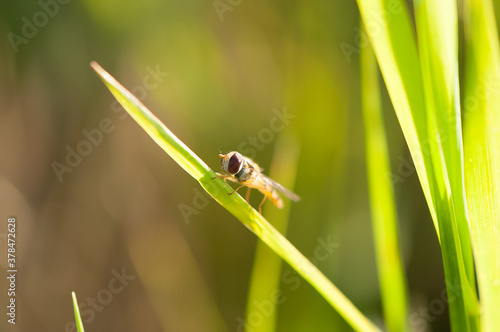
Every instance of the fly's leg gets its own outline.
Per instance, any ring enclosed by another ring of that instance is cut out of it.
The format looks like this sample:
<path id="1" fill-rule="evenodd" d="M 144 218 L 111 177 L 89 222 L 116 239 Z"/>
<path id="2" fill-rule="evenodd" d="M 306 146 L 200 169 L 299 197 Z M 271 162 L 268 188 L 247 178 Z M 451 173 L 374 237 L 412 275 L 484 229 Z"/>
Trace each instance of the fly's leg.
<path id="1" fill-rule="evenodd" d="M 225 183 L 227 178 L 231 178 L 233 177 L 232 175 L 228 175 L 222 174 L 216 172 L 216 174 L 217 176 L 212 178 L 212 180 L 219 178 L 223 180 Z"/>
<path id="2" fill-rule="evenodd" d="M 262 207 L 267 198 L 267 195 L 264 195 L 264 197 L 260 204 L 259 205 L 259 213 L 262 214 Z"/>
<path id="3" fill-rule="evenodd" d="M 229 175 L 221 174 L 216 172 L 217 176 L 212 178 L 212 180 L 218 178 L 222 179 L 225 183 L 227 178 L 228 180 L 229 178 L 233 179 L 234 177 L 233 175 Z M 230 193 L 227 195 L 231 195 L 233 194 L 243 187 L 245 187 L 245 185 L 242 185 L 238 187 Z M 248 193 L 247 191 L 247 195 L 249 195 Z"/>
<path id="4" fill-rule="evenodd" d="M 242 185 L 240 186 L 234 190 L 232 190 L 234 191 L 228 194 L 229 195 L 231 195 L 235 193 L 240 189 L 243 187 L 245 187 L 245 185 Z"/>
<path id="5" fill-rule="evenodd" d="M 251 187 L 248 187 L 246 195 L 246 200 L 249 204 L 249 200 L 251 191 Z"/>

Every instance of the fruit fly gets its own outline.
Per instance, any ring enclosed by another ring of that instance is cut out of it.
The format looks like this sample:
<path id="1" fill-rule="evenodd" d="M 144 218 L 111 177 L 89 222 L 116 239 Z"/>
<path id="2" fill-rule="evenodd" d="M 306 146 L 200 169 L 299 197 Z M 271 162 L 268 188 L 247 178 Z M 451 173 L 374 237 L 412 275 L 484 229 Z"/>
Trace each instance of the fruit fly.
<path id="1" fill-rule="evenodd" d="M 284 204 L 277 191 L 280 192 L 293 201 L 297 202 L 301 199 L 298 195 L 285 188 L 281 185 L 268 177 L 262 173 L 263 170 L 255 162 L 235 151 L 232 151 L 226 154 L 219 154 L 221 161 L 221 169 L 225 174 L 216 173 L 217 177 L 212 178 L 222 178 L 224 181 L 229 180 L 241 185 L 228 195 L 233 194 L 243 187 L 248 186 L 246 198 L 247 202 L 249 201 L 250 191 L 252 187 L 260 191 L 264 196 L 264 197 L 259 206 L 259 213 L 262 213 L 262 207 L 266 199 L 268 199 L 272 201 L 277 208 L 283 208 Z"/>

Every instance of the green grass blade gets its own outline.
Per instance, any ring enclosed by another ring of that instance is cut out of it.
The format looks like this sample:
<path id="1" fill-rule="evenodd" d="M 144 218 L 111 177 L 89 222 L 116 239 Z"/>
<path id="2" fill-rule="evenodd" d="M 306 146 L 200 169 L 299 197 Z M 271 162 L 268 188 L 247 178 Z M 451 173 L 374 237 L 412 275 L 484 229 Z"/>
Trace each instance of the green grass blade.
<path id="1" fill-rule="evenodd" d="M 397 227 L 397 215 L 392 185 L 390 178 L 384 175 L 390 174 L 389 157 L 381 106 L 379 81 L 377 64 L 371 48 L 367 47 L 361 50 L 361 74 L 362 104 L 365 127 L 366 150 L 368 181 L 376 259 L 385 321 L 388 331 L 407 331 L 407 288 L 404 270 L 402 266 Z"/>
<path id="2" fill-rule="evenodd" d="M 77 330 L 79 332 L 84 332 L 84 329 L 83 324 L 81 318 L 79 307 L 77 299 L 75 292 L 72 292 L 72 299 L 74 310 L 75 319 Z"/>
<path id="3" fill-rule="evenodd" d="M 474 250 L 481 309 L 481 326 L 484 331 L 500 331 L 500 316 L 498 312 L 500 305 L 500 117 L 500 56 L 497 26 L 495 21 L 493 3 L 488 0 L 467 0 L 464 12 L 466 53 L 464 113 L 465 129 L 464 137 L 465 155 L 465 175 L 472 241 Z"/>
<path id="4" fill-rule="evenodd" d="M 431 189 L 433 174 L 428 174 L 433 171 L 427 156 L 427 117 L 425 111 L 425 104 L 422 77 L 415 38 L 409 15 L 403 0 L 357 0 L 361 16 L 387 87 L 388 91 L 407 143 L 433 220 L 438 237 L 440 232 L 437 223 L 434 193 Z"/>
<path id="5" fill-rule="evenodd" d="M 254 264 L 250 281 L 249 291 L 246 310 L 246 323 L 250 322 L 252 314 L 261 312 L 261 307 L 264 302 L 266 305 L 266 313 L 258 326 L 246 326 L 247 332 L 270 332 L 275 331 L 276 325 L 277 309 L 277 305 L 279 301 L 281 273 L 282 264 L 281 259 L 270 250 L 262 241 L 257 241 Z M 298 143 L 288 135 L 284 134 L 280 136 L 276 145 L 272 164 L 270 168 L 270 177 L 277 181 L 288 189 L 293 190 L 296 175 L 299 152 Z M 286 234 L 291 204 L 285 204 L 284 208 L 280 210 L 273 208 L 264 210 L 264 215 L 266 219 L 273 220 L 274 227 L 282 234 Z"/>
<path id="6" fill-rule="evenodd" d="M 463 196 L 462 160 L 460 143 L 461 137 L 458 100 L 458 87 L 456 49 L 456 15 L 453 2 L 428 3 L 422 0 L 415 2 L 415 10 L 420 56 L 417 50 L 416 40 L 404 1 L 400 0 L 358 0 L 360 11 L 402 129 L 409 147 L 440 240 L 448 294 L 451 323 L 454 329 L 461 331 L 477 330 L 478 305 L 475 296 L 473 284 L 473 273 L 467 228 L 466 205 Z M 453 13 L 440 12 L 442 6 Z M 447 48 L 444 54 L 440 52 L 441 48 Z M 447 38 L 443 45 L 437 43 Z M 435 31 L 442 24 L 443 30 Z M 450 141 L 443 144 L 445 138 Z M 449 107 L 444 111 L 440 108 Z"/>
<path id="7" fill-rule="evenodd" d="M 212 180 L 215 174 L 202 160 L 181 141 L 134 96 L 95 62 L 90 65 L 95 70 L 109 90 L 137 123 L 150 135 L 153 140 L 187 172 L 196 179 L 207 192 L 212 197 L 238 219 L 302 276 L 306 280 L 334 307 L 354 329 L 361 331 L 378 331 L 377 327 L 368 319 L 303 255 L 265 219 L 244 200 L 239 194 L 229 195 L 233 189 L 220 179 Z"/>
<path id="8" fill-rule="evenodd" d="M 442 236 L 446 232 L 446 242 L 441 239 L 442 253 L 447 281 L 456 287 L 461 287 L 463 295 L 463 303 L 459 300 L 450 303 L 451 324 L 454 330 L 479 330 L 478 321 L 479 311 L 475 285 L 475 278 L 465 193 L 462 134 L 460 113 L 458 75 L 458 32 L 457 5 L 454 0 L 431 1 L 422 0 L 415 2 L 415 17 L 424 87 L 429 138 L 431 148 L 429 152 L 436 177 L 434 188 L 437 192 L 438 223 Z"/>

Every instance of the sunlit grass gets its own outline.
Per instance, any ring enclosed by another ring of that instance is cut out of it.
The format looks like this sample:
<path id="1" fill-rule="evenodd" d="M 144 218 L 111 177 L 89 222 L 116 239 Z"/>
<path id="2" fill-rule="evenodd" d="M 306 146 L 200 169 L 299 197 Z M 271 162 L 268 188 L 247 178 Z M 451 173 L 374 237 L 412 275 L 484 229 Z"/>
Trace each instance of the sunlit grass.
<path id="1" fill-rule="evenodd" d="M 464 13 L 466 62 L 464 68 L 464 81 L 459 75 L 459 27 L 457 1 L 449 0 L 438 1 L 424 0 L 413 2 L 414 23 L 404 0 L 358 0 L 361 15 L 396 114 L 410 151 L 432 218 L 441 250 L 447 289 L 451 326 L 454 331 L 500 331 L 500 259 L 500 52 L 492 1 L 466 0 Z M 158 144 L 216 200 L 262 240 L 258 246 L 248 299 L 247 317 L 251 314 L 255 303 L 269 296 L 270 292 L 279 289 L 280 257 L 286 261 L 314 287 L 346 320 L 354 329 L 365 331 L 378 329 L 335 286 L 282 235 L 286 230 L 287 211 L 268 211 L 265 216 L 277 222 L 278 231 L 237 194 L 228 196 L 232 189 L 220 180 L 211 180 L 216 174 L 133 96 L 94 62 L 93 67 L 119 102 Z M 367 165 L 376 252 L 385 324 L 390 331 L 411 330 L 408 319 L 406 284 L 398 246 L 395 201 L 390 182 L 384 175 L 389 173 L 388 152 L 381 115 L 376 67 L 369 49 L 362 49 L 361 61 L 363 106 L 367 141 Z M 277 306 L 259 327 L 263 331 L 273 331 L 276 327 Z"/>
<path id="2" fill-rule="evenodd" d="M 81 317 L 78 303 L 75 292 L 72 292 L 72 300 L 74 311 L 76 326 L 78 332 L 84 332 L 83 322 L 82 321 Z"/>
<path id="3" fill-rule="evenodd" d="M 448 295 L 451 325 L 454 331 L 498 331 L 500 327 L 500 315 L 492 313 L 499 308 L 500 267 L 499 259 L 499 207 L 500 201 L 499 150 L 500 133 L 499 49 L 493 7 L 490 1 L 466 1 L 466 47 L 469 59 L 465 74 L 467 82 L 460 84 L 458 69 L 458 33 L 457 2 L 452 0 L 440 1 L 414 1 L 415 31 L 405 1 L 358 0 L 359 8 L 395 110 L 413 159 L 441 246 Z M 465 87 L 466 108 L 464 113 L 460 103 L 460 87 Z M 476 98 L 473 109 L 467 109 L 468 97 Z M 475 284 L 476 270 L 481 301 L 479 305 Z M 462 134 L 462 118 L 465 118 L 466 136 Z"/>
<path id="4" fill-rule="evenodd" d="M 385 322 L 389 331 L 407 331 L 407 307 L 406 280 L 399 247 L 396 206 L 391 179 L 388 175 L 391 174 L 387 141 L 383 119 L 381 105 L 378 69 L 374 55 L 370 47 L 362 48 L 360 65 L 362 90 L 362 104 L 365 127 L 366 157 L 374 242 Z"/>
<path id="5" fill-rule="evenodd" d="M 467 0 L 464 13 L 467 57 L 463 115 L 466 124 L 464 132 L 465 160 L 465 179 L 472 240 L 480 298 L 481 318 L 482 331 L 500 331 L 500 316 L 498 312 L 500 305 L 500 55 L 497 28 L 492 1 Z"/>
<path id="6" fill-rule="evenodd" d="M 458 81 L 458 35 L 457 4 L 450 0 L 437 2 L 425 1 L 415 3 L 415 12 L 420 62 L 422 71 L 425 100 L 425 110 L 427 117 L 428 139 L 433 139 L 429 157 L 434 176 L 431 180 L 436 194 L 434 198 L 437 209 L 437 220 L 440 231 L 443 262 L 448 285 L 462 288 L 463 301 L 459 296 L 458 301 L 450 301 L 450 315 L 453 329 L 463 328 L 474 331 L 479 329 L 478 322 L 479 311 L 477 301 L 470 235 L 469 232 L 463 166 L 463 149 L 460 110 L 460 95 Z"/>
<path id="7" fill-rule="evenodd" d="M 150 136 L 154 141 L 206 190 L 208 194 L 231 213 L 255 234 L 279 256 L 284 260 L 317 290 L 354 329 L 361 331 L 376 331 L 379 329 L 357 309 L 323 274 L 262 216 L 237 194 L 227 195 L 233 191 L 230 186 L 219 179 L 212 180 L 217 175 L 202 160 L 179 139 L 134 96 L 94 61 L 91 65 L 117 100 L 131 116 Z"/>

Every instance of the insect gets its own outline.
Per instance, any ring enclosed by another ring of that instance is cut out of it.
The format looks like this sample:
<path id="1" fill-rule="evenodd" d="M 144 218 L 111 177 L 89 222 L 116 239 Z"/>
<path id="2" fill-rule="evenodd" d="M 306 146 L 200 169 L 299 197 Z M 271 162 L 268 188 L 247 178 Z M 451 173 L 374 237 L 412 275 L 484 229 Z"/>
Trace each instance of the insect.
<path id="1" fill-rule="evenodd" d="M 212 178 L 222 178 L 224 181 L 229 180 L 241 185 L 228 195 L 233 194 L 243 187 L 248 187 L 246 198 L 247 202 L 249 201 L 250 192 L 252 187 L 258 190 L 264 195 L 264 197 L 259 206 L 259 213 L 262 213 L 262 207 L 266 199 L 272 200 L 275 206 L 281 209 L 284 205 L 283 201 L 277 191 L 279 191 L 293 201 L 297 202 L 301 199 L 298 195 L 285 188 L 277 182 L 262 174 L 263 171 L 257 163 L 235 151 L 232 151 L 226 154 L 219 154 L 221 161 L 221 169 L 225 174 L 216 173 L 217 177 Z"/>

